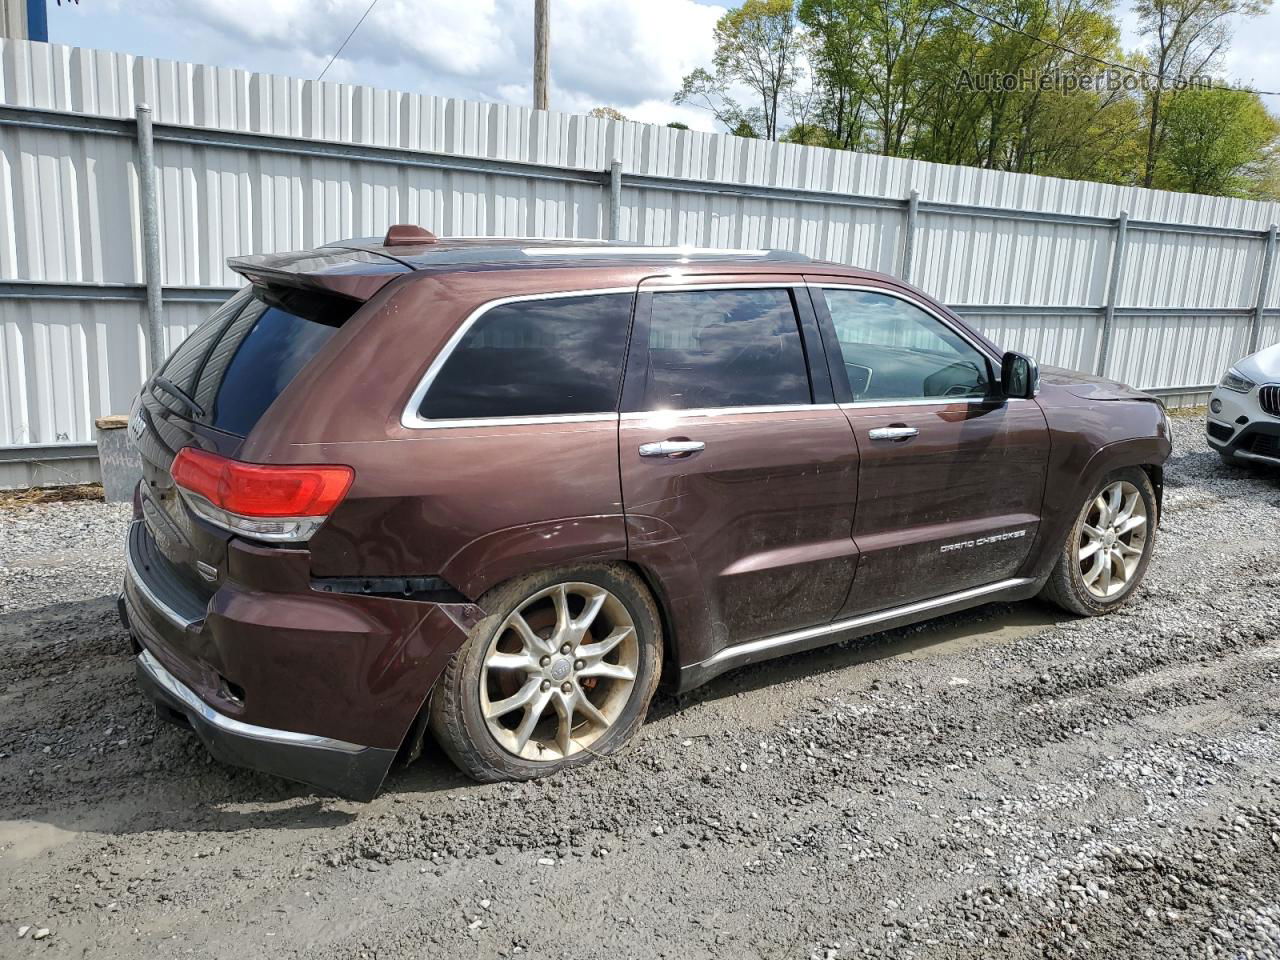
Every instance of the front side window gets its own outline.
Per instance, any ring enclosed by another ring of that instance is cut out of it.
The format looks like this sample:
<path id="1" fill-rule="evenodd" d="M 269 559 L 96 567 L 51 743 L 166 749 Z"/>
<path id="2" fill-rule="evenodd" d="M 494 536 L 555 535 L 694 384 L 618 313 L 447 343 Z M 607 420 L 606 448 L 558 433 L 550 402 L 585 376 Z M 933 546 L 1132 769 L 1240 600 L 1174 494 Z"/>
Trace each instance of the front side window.
<path id="1" fill-rule="evenodd" d="M 420 417 L 437 420 L 552 416 L 609 413 L 616 412 L 624 353 L 630 324 L 633 295 L 620 293 L 547 298 L 501 304 L 483 313 L 458 342 L 431 383 L 418 409 Z"/>
<path id="2" fill-rule="evenodd" d="M 854 401 L 880 401 L 985 397 L 990 389 L 991 369 L 984 355 L 932 315 L 900 298 L 873 292 L 827 288 L 823 291 L 833 322 Z"/>
<path id="3" fill-rule="evenodd" d="M 782 288 L 696 291 L 665 291 L 653 293 L 642 410 L 809 404 L 812 398 L 804 350 L 790 291 Z"/>

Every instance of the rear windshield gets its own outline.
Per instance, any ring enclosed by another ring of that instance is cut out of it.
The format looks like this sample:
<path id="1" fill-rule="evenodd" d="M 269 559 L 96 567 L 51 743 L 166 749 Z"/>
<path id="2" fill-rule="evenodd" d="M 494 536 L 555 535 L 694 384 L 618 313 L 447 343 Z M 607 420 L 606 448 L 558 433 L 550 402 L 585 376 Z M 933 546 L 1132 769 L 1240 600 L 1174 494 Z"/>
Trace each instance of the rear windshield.
<path id="1" fill-rule="evenodd" d="M 297 292 L 252 289 L 240 292 L 205 321 L 178 347 L 152 382 L 151 393 L 177 413 L 235 435 L 246 436 L 270 406 L 359 305 L 357 301 Z"/>

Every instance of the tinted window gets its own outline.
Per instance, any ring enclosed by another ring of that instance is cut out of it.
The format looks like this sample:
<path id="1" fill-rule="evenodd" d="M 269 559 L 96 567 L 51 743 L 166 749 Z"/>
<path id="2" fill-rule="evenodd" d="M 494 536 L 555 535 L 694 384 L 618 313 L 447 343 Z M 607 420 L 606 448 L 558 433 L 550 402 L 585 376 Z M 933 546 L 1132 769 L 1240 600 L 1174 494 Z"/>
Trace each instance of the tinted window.
<path id="1" fill-rule="evenodd" d="M 803 347 L 790 292 L 781 288 L 654 293 L 652 300 L 643 409 L 686 409 L 712 407 L 805 404 L 812 400 Z"/>
<path id="2" fill-rule="evenodd" d="M 611 413 L 616 409 L 633 299 L 630 294 L 605 294 L 523 301 L 496 306 L 481 315 L 458 343 L 433 380 L 418 410 L 426 419 L 457 419 Z"/>
<path id="3" fill-rule="evenodd" d="M 203 412 L 198 414 L 161 387 L 153 387 L 151 395 L 177 413 L 234 434 L 245 436 L 277 397 L 360 304 L 357 300 L 284 287 L 267 289 L 248 288 L 233 296 L 183 341 L 166 362 L 159 375 L 192 398 Z"/>
<path id="4" fill-rule="evenodd" d="M 824 292 L 837 335 L 854 400 L 887 400 L 985 396 L 989 390 L 990 370 L 985 356 L 929 313 L 901 299 L 883 294 L 827 288 Z"/>
<path id="5" fill-rule="evenodd" d="M 233 296 L 205 320 L 179 344 L 162 367 L 160 375 L 189 394 L 194 392 L 193 387 L 211 347 L 219 338 L 229 322 L 243 307 L 250 297 L 250 289 L 246 288 Z"/>
<path id="6" fill-rule="evenodd" d="M 207 410 L 206 397 L 214 394 L 212 426 L 234 434 L 246 435 L 284 389 L 337 331 L 337 327 L 307 319 L 255 300 L 238 315 L 212 350 L 201 374 L 195 397 Z"/>

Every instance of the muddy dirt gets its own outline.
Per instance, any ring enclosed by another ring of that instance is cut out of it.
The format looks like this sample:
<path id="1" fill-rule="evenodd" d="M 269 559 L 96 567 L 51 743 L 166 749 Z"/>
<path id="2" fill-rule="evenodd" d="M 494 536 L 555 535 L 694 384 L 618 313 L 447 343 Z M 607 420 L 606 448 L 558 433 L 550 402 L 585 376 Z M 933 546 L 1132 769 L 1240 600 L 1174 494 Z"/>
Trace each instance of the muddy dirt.
<path id="1" fill-rule="evenodd" d="M 679 700 L 661 694 L 633 750 L 549 782 L 476 786 L 455 773 L 436 750 L 392 777 L 383 794 L 367 806 L 328 798 L 286 782 L 220 766 L 189 735 L 157 721 L 134 687 L 127 643 L 113 609 L 128 509 L 98 502 L 14 503 L 0 513 L 0 957 L 391 957 L 456 956 L 617 957 L 1280 957 L 1280 475 L 1222 466 L 1191 421 L 1178 422 L 1178 448 L 1169 470 L 1164 524 L 1147 583 L 1130 607 L 1104 620 L 1076 620 L 1037 602 L 983 608 L 934 623 L 739 671 Z"/>

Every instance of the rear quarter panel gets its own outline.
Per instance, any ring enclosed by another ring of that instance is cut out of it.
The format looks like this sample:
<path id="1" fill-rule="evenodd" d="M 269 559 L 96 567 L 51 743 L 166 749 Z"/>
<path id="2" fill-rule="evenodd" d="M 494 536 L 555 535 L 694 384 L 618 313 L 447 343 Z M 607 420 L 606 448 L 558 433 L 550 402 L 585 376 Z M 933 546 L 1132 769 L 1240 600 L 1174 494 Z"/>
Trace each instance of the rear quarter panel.
<path id="1" fill-rule="evenodd" d="M 421 428 L 403 426 L 400 416 L 431 362 L 460 323 L 476 308 L 497 297 L 635 285 L 636 274 L 543 269 L 534 271 L 491 270 L 407 277 L 386 286 L 331 340 L 324 353 L 293 382 L 246 441 L 240 457 L 254 462 L 349 463 L 357 475 L 348 496 L 311 541 L 313 573 L 318 576 L 442 576 L 471 600 L 507 578 L 569 560 L 626 558 L 626 539 L 618 474 L 616 417 L 585 422 L 531 423 Z"/>

